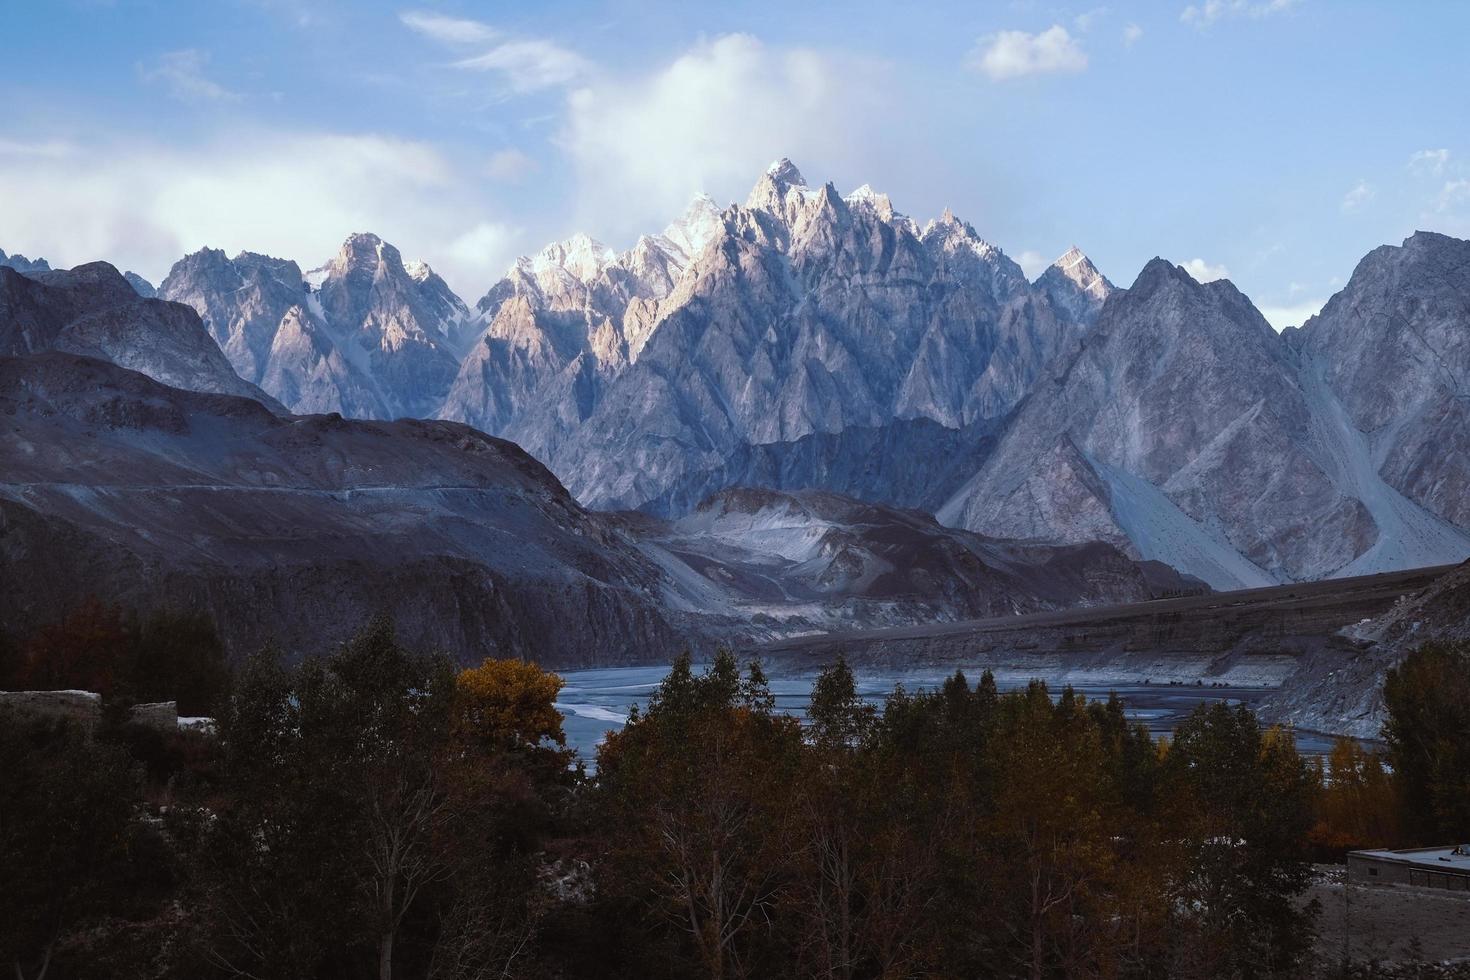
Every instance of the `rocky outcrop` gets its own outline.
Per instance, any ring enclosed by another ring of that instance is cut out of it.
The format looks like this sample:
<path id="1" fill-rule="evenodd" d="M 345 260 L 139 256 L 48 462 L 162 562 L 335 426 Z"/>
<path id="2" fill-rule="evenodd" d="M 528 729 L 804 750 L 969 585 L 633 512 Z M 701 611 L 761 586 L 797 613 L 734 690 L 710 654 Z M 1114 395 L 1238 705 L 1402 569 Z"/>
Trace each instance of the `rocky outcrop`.
<path id="1" fill-rule="evenodd" d="M 255 386 L 238 377 L 193 310 L 184 305 L 140 297 L 126 279 L 107 263 L 97 262 L 64 271 L 35 272 L 24 275 L 0 266 L 0 357 L 55 350 L 101 358 L 148 375 L 162 383 L 196 391 L 232 394 L 252 398 L 277 410 L 284 409 Z"/>
<path id="2" fill-rule="evenodd" d="M 1332 651 L 1304 659 L 1263 709 L 1268 719 L 1311 729 L 1336 732 L 1362 738 L 1378 738 L 1387 719 L 1382 690 L 1386 673 L 1417 647 L 1431 641 L 1464 641 L 1470 638 L 1470 562 L 1451 569 L 1416 588 L 1405 589 L 1389 609 L 1361 608 L 1362 617 L 1343 627 L 1334 638 L 1338 647 L 1351 646 L 1351 656 Z"/>

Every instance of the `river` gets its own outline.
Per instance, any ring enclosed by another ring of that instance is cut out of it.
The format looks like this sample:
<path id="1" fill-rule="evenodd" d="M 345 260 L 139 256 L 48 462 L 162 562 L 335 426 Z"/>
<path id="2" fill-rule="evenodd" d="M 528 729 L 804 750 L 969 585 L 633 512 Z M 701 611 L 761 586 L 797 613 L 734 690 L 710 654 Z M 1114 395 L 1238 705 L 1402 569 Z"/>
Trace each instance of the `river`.
<path id="1" fill-rule="evenodd" d="M 596 748 L 608 731 L 622 728 L 631 705 L 645 706 L 652 693 L 671 668 L 667 665 L 562 671 L 565 683 L 556 705 L 563 714 L 568 742 L 589 764 L 595 761 Z M 1074 685 L 1075 690 L 1091 699 L 1104 700 L 1113 690 L 1123 699 L 1128 717 L 1145 724 L 1157 736 L 1171 733 L 1177 724 L 1199 704 L 1221 701 L 1256 707 L 1272 690 L 1259 688 L 1153 685 L 1127 685 L 1109 688 Z M 881 707 L 899 682 L 909 691 L 937 688 L 954 669 L 893 671 L 854 670 L 860 695 Z M 769 683 L 778 709 L 800 717 L 805 713 L 815 672 L 772 673 Z M 1325 754 L 1332 746 L 1333 736 L 1300 731 L 1296 734 L 1299 750 L 1308 755 Z M 997 678 L 1002 691 L 1024 686 L 1024 678 Z M 981 668 L 965 671 L 972 684 L 979 680 Z"/>

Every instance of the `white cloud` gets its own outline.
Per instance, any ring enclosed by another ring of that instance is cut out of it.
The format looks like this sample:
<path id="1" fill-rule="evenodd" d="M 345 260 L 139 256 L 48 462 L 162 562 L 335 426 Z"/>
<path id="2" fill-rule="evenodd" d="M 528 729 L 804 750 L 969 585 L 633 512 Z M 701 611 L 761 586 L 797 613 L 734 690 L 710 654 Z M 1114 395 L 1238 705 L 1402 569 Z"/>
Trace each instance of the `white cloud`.
<path id="1" fill-rule="evenodd" d="M 1122 35 L 1123 42 L 1125 46 L 1130 47 L 1140 40 L 1144 33 L 1143 29 L 1138 25 L 1134 23 L 1130 23 L 1123 28 Z"/>
<path id="2" fill-rule="evenodd" d="M 1030 75 L 1080 72 L 1086 69 L 1088 62 L 1087 54 L 1062 25 L 1054 25 L 1046 30 L 1033 35 L 1022 31 L 1004 31 L 978 39 L 966 61 L 968 68 L 985 74 L 993 80 L 1006 80 Z"/>
<path id="3" fill-rule="evenodd" d="M 285 132 L 252 128 L 223 131 L 205 145 L 183 149 L 128 138 L 85 146 L 79 152 L 36 166 L 34 158 L 0 156 L 0 214 L 4 215 L 5 248 L 43 255 L 60 268 L 102 258 L 158 281 L 181 255 L 207 245 L 233 252 L 246 249 L 288 257 L 309 266 L 334 254 L 347 233 L 372 230 L 398 245 L 406 257 L 424 258 L 465 296 L 476 296 L 500 276 L 514 255 L 509 228 L 486 221 L 488 208 L 468 181 L 433 147 L 417 142 L 374 136 Z"/>
<path id="4" fill-rule="evenodd" d="M 475 298 L 486 290 L 510 265 L 522 233 L 521 229 L 502 223 L 481 222 L 456 237 L 448 243 L 441 262 L 466 280 L 473 271 L 477 281 L 472 291 L 460 293 L 472 305 Z"/>
<path id="5" fill-rule="evenodd" d="M 1204 0 L 1204 2 L 1187 6 L 1181 13 L 1181 21 L 1202 28 L 1224 19 L 1246 17 L 1258 19 L 1287 11 L 1298 5 L 1301 0 Z"/>
<path id="6" fill-rule="evenodd" d="M 424 11 L 404 11 L 399 14 L 400 21 L 412 30 L 426 37 L 444 44 L 483 44 L 493 40 L 500 34 L 495 28 L 478 21 L 451 17 Z"/>
<path id="7" fill-rule="evenodd" d="M 1448 212 L 1462 204 L 1470 203 L 1470 179 L 1449 180 L 1444 184 L 1436 200 L 1436 209 L 1441 212 Z"/>
<path id="8" fill-rule="evenodd" d="M 1109 13 L 1108 8 L 1104 6 L 1091 9 L 1074 17 L 1073 21 L 1074 25 L 1079 32 L 1085 33 L 1089 31 Z"/>
<path id="9" fill-rule="evenodd" d="M 551 41 L 542 39 L 508 41 L 494 47 L 482 54 L 455 62 L 455 67 L 468 70 L 494 72 L 500 74 L 513 91 L 524 94 L 575 82 L 590 73 L 592 65 L 582 56 Z"/>
<path id="10" fill-rule="evenodd" d="M 1273 328 L 1279 332 L 1290 326 L 1301 326 L 1306 320 L 1320 312 L 1326 301 L 1325 299 L 1314 299 L 1294 304 L 1275 306 L 1268 305 L 1260 307 L 1260 311 Z"/>
<path id="11" fill-rule="evenodd" d="M 399 14 L 400 21 L 411 30 L 444 45 L 454 48 L 491 45 L 481 53 L 461 58 L 453 63 L 453 67 L 463 70 L 493 73 L 501 76 L 511 92 L 525 94 L 578 82 L 592 73 L 593 64 L 577 53 L 551 40 L 532 38 L 502 39 L 502 31 L 480 21 L 450 17 L 423 11 L 406 11 Z"/>
<path id="12" fill-rule="evenodd" d="M 1343 197 L 1340 207 L 1344 213 L 1350 213 L 1358 210 L 1375 196 L 1375 189 L 1364 180 L 1360 179 Z"/>
<path id="13" fill-rule="evenodd" d="M 1418 150 L 1411 155 L 1408 162 L 1408 168 L 1418 176 L 1442 176 L 1451 158 L 1451 153 L 1447 148 Z"/>
<path id="14" fill-rule="evenodd" d="M 1211 264 L 1197 257 L 1182 263 L 1182 267 L 1198 282 L 1202 283 L 1229 278 L 1229 270 L 1222 264 Z"/>
<path id="15" fill-rule="evenodd" d="M 1034 250 L 1024 250 L 1014 260 L 1020 265 L 1027 278 L 1033 280 L 1043 273 L 1048 267 L 1050 263 L 1042 254 Z"/>
<path id="16" fill-rule="evenodd" d="M 517 148 L 508 148 L 493 153 L 485 166 L 485 175 L 492 180 L 507 183 L 518 183 L 538 169 L 538 164 L 533 158 Z"/>
<path id="17" fill-rule="evenodd" d="M 165 53 L 150 65 L 138 65 L 139 73 L 145 82 L 157 82 L 164 85 L 172 97 L 180 101 L 192 103 L 235 101 L 241 99 L 240 95 L 225 88 L 206 76 L 205 69 L 210 59 L 208 53 L 197 49 L 185 49 Z"/>
<path id="18" fill-rule="evenodd" d="M 810 50 L 769 47 L 750 35 L 734 34 L 703 41 L 652 73 L 629 79 L 602 78 L 569 94 L 567 119 L 556 140 L 576 166 L 581 200 L 577 226 L 610 239 L 656 227 L 684 209 L 693 193 L 704 190 L 722 201 L 744 194 L 771 160 L 787 155 L 801 164 L 832 167 L 844 161 L 869 163 L 878 140 L 891 138 L 879 124 L 892 91 L 882 64 L 838 58 Z"/>

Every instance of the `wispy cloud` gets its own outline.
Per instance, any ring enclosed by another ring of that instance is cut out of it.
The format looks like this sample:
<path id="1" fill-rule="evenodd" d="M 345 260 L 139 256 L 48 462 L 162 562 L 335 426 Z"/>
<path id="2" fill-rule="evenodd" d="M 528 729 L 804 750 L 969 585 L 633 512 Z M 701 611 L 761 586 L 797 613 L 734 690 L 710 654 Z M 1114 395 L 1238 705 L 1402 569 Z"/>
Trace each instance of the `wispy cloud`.
<path id="1" fill-rule="evenodd" d="M 412 10 L 400 13 L 399 20 L 412 31 L 448 47 L 458 49 L 461 56 L 451 65 L 460 70 L 493 73 L 501 77 L 511 92 L 525 94 L 573 84 L 582 80 L 592 73 L 593 63 L 576 52 L 550 39 L 506 37 L 500 29 L 480 21 L 451 17 L 423 11 Z M 463 48 L 483 48 L 481 53 L 464 56 Z"/>
<path id="2" fill-rule="evenodd" d="M 404 11 L 398 16 L 401 22 L 415 32 L 440 43 L 463 45 L 488 43 L 499 36 L 500 32 L 491 26 L 478 21 L 451 17 L 424 11 Z"/>
<path id="3" fill-rule="evenodd" d="M 1410 171 L 1420 176 L 1442 176 L 1450 161 L 1452 153 L 1446 148 L 1420 150 L 1412 153 L 1407 164 Z"/>
<path id="4" fill-rule="evenodd" d="M 1203 283 L 1228 278 L 1230 273 L 1225 265 L 1208 263 L 1202 258 L 1197 257 L 1182 263 L 1182 267 L 1197 281 Z"/>
<path id="5" fill-rule="evenodd" d="M 1355 212 L 1374 198 L 1376 191 L 1366 180 L 1360 179 L 1353 187 L 1348 190 L 1341 201 L 1340 208 L 1345 213 Z"/>
<path id="6" fill-rule="evenodd" d="M 1016 30 L 1004 31 L 978 39 L 966 61 L 967 67 L 998 81 L 1033 75 L 1075 73 L 1085 70 L 1088 64 L 1088 57 L 1079 44 L 1062 25 L 1054 25 L 1044 31 L 1034 34 Z"/>
<path id="7" fill-rule="evenodd" d="M 238 101 L 241 96 L 207 77 L 205 70 L 210 60 L 209 53 L 197 49 L 183 49 L 162 54 L 152 64 L 138 64 L 139 74 L 145 82 L 163 84 L 172 98 L 189 103 Z"/>
<path id="8" fill-rule="evenodd" d="M 1242 17 L 1258 19 L 1285 12 L 1297 6 L 1301 0 L 1204 0 L 1204 2 L 1187 6 L 1181 13 L 1181 19 L 1184 23 L 1203 28 L 1222 20 Z"/>
<path id="9" fill-rule="evenodd" d="M 1123 28 L 1122 35 L 1123 42 L 1125 46 L 1130 47 L 1140 40 L 1144 33 L 1143 29 L 1135 23 L 1130 23 Z"/>
<path id="10" fill-rule="evenodd" d="M 1103 5 L 1081 13 L 1073 18 L 1073 24 L 1080 33 L 1088 32 L 1108 15 L 1109 9 Z"/>
<path id="11" fill-rule="evenodd" d="M 573 83 L 590 73 L 591 63 L 577 53 L 547 39 L 510 40 L 492 48 L 484 53 L 455 62 L 455 67 L 468 70 L 494 72 L 500 74 L 512 90 L 518 93 L 527 93 Z"/>

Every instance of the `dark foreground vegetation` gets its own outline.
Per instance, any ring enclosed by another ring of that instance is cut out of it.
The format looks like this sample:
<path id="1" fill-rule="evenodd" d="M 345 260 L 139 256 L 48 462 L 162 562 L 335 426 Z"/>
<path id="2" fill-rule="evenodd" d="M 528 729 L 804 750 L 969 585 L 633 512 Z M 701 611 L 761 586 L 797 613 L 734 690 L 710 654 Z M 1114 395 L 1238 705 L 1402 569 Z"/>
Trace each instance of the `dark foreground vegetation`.
<path id="1" fill-rule="evenodd" d="M 1009 694 L 958 673 L 935 692 L 896 691 L 881 713 L 860 699 L 845 663 L 829 666 L 815 687 L 807 726 L 777 711 L 760 668 L 720 653 L 703 672 L 681 659 L 644 710 L 604 744 L 590 776 L 564 747 L 555 675 L 515 660 L 466 669 L 403 649 L 382 620 L 331 656 L 292 667 L 267 650 L 226 675 L 209 625 L 182 616 L 140 620 L 94 604 L 0 658 L 0 687 L 92 687 L 108 695 L 97 729 L 0 716 L 0 946 L 5 972 L 27 978 L 644 977 L 1099 977 L 1456 976 L 1454 969 L 1323 963 L 1313 957 L 1314 906 L 1302 900 L 1312 864 L 1356 847 L 1470 839 L 1470 651 L 1427 646 L 1388 676 L 1387 760 L 1344 740 L 1324 763 L 1300 758 L 1288 731 L 1261 728 L 1246 708 L 1201 707 L 1165 742 L 1127 721 L 1117 698 L 1097 703 L 1038 683 Z M 128 701 L 165 697 L 217 718 L 217 733 L 162 733 L 126 722 Z"/>

